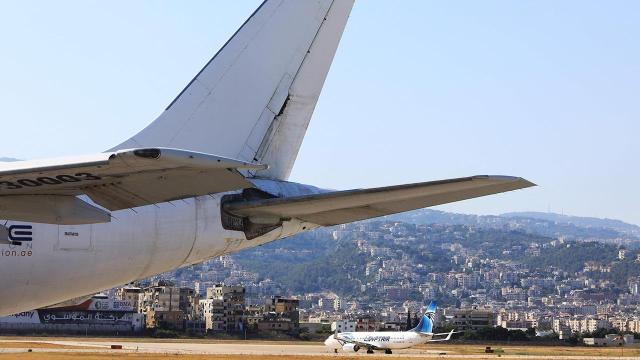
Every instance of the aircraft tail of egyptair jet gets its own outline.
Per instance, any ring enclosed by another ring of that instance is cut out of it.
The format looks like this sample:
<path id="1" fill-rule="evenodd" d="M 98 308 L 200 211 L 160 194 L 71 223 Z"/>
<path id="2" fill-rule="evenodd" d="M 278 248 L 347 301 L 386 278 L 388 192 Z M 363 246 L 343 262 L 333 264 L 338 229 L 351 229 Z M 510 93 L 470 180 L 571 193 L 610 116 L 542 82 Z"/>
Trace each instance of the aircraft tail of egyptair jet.
<path id="1" fill-rule="evenodd" d="M 427 334 L 431 334 L 433 330 L 435 314 L 436 313 L 437 305 L 435 301 L 431 301 L 426 311 L 422 316 L 418 324 L 412 331 Z"/>
<path id="2" fill-rule="evenodd" d="M 419 333 L 419 334 L 428 336 L 431 338 L 426 342 L 436 342 L 449 341 L 454 333 L 458 333 L 457 331 L 451 330 L 446 333 L 433 333 L 435 325 L 435 318 L 437 307 L 436 301 L 431 301 L 427 308 L 426 312 L 421 318 L 418 325 L 413 329 L 411 331 Z M 438 338 L 439 336 L 443 336 L 446 335 L 446 338 Z"/>
<path id="3" fill-rule="evenodd" d="M 154 122 L 131 138 L 111 150 L 117 150 L 150 147 L 160 147 L 190 150 L 255 163 L 268 164 L 269 169 L 258 173 L 262 177 L 283 180 L 288 178 L 340 40 L 353 4 L 354 0 L 267 0 L 260 6 Z"/>

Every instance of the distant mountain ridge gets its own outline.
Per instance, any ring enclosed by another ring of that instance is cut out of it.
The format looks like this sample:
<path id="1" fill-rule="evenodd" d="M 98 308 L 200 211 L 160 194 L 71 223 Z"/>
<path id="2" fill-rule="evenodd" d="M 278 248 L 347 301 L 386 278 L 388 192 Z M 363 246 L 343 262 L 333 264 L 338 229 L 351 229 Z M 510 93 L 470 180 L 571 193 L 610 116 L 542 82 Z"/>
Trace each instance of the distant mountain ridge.
<path id="1" fill-rule="evenodd" d="M 0 162 L 12 162 L 19 161 L 21 160 L 13 158 L 5 157 L 0 157 Z"/>
<path id="2" fill-rule="evenodd" d="M 640 226 L 624 222 L 620 220 L 605 218 L 585 217 L 573 216 L 555 213 L 533 212 L 511 212 L 509 213 L 501 214 L 500 217 L 517 218 L 527 218 L 538 219 L 557 222 L 558 223 L 566 223 L 584 227 L 594 227 L 609 228 L 624 232 L 640 232 Z"/>
<path id="3" fill-rule="evenodd" d="M 395 221 L 401 221 L 416 224 L 430 224 L 463 225 L 496 229 L 509 229 L 556 238 L 561 236 L 570 240 L 577 240 L 615 242 L 621 245 L 628 245 L 634 247 L 640 247 L 640 226 L 623 222 L 619 220 L 577 217 L 550 213 L 526 212 L 510 213 L 497 216 L 493 215 L 474 215 L 451 213 L 429 209 L 422 209 L 410 212 L 388 216 L 384 219 Z"/>
<path id="4" fill-rule="evenodd" d="M 569 224 L 565 227 L 547 227 L 552 221 L 537 219 L 452 214 L 432 210 L 419 212 L 431 218 L 482 222 L 482 226 L 435 223 L 420 225 L 387 218 L 341 226 L 338 234 L 334 233 L 332 228 L 323 228 L 234 254 L 232 258 L 244 269 L 257 274 L 260 280 L 269 279 L 296 294 L 329 290 L 343 297 L 359 298 L 365 303 L 386 297 L 384 287 L 400 284 L 429 282 L 427 275 L 435 273 L 446 273 L 459 269 L 455 256 L 524 263 L 531 272 L 543 273 L 554 267 L 572 273 L 582 271 L 585 262 L 596 261 L 608 264 L 618 260 L 618 243 L 603 241 L 602 236 L 610 233 L 594 227 L 586 229 Z M 627 278 L 640 275 L 640 270 L 633 261 L 639 252 L 631 250 L 627 262 L 612 266 L 611 272 L 597 275 L 625 287 Z M 528 230 L 575 232 L 593 241 L 568 241 L 562 246 L 549 244 L 555 239 Z M 442 302 L 452 304 L 455 300 L 446 292 L 440 292 L 438 296 Z M 411 291 L 406 298 L 420 299 L 422 295 Z M 487 224 L 496 220 L 495 227 Z M 539 249 L 536 256 L 531 248 Z M 404 215 L 416 217 L 415 212 Z"/>

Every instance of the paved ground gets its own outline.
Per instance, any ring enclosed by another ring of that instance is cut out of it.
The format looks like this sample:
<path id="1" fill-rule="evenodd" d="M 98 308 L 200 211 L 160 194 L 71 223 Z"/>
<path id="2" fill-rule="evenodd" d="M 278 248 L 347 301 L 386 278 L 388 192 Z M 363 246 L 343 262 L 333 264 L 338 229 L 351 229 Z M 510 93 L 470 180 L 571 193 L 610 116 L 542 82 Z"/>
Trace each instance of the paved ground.
<path id="1" fill-rule="evenodd" d="M 84 341 L 52 340 L 45 343 L 63 346 L 88 347 L 93 349 L 83 349 L 83 352 L 109 350 L 112 344 L 122 345 L 125 351 L 148 353 L 193 354 L 218 354 L 241 355 L 295 355 L 299 356 L 308 355 L 335 355 L 333 351 L 320 344 L 307 344 L 295 345 L 291 344 L 237 343 L 199 343 L 177 342 L 133 342 L 115 341 L 111 342 L 99 341 Z M 419 350 L 397 350 L 397 354 L 409 355 L 418 357 L 426 355 L 437 355 L 441 353 L 440 351 Z M 6 340 L 25 343 L 23 340 Z M 3 349 L 8 351 L 18 349 Z"/>
<path id="2" fill-rule="evenodd" d="M 84 340 L 73 340 L 55 339 L 49 340 L 39 339 L 32 342 L 28 340 L 0 340 L 0 359 L 5 355 L 22 353 L 27 351 L 29 345 L 33 345 L 31 350 L 36 353 L 97 354 L 116 354 L 120 353 L 155 354 L 160 358 L 162 354 L 169 358 L 173 355 L 233 355 L 256 359 L 266 356 L 288 356 L 297 358 L 340 357 L 373 357 L 360 350 L 357 354 L 341 352 L 337 355 L 320 343 L 306 343 L 298 344 L 286 343 L 282 344 L 266 342 L 234 342 L 230 343 L 218 342 L 191 342 L 183 341 L 179 342 L 163 341 L 128 341 L 120 339 Z M 463 358 L 486 359 L 496 359 L 499 355 L 473 354 L 462 355 L 454 351 L 418 349 L 395 350 L 393 355 L 385 355 L 378 352 L 376 357 L 385 358 L 434 358 L 457 359 Z M 500 359 L 569 359 L 573 360 L 584 359 L 606 359 L 606 357 L 587 356 L 583 354 L 577 356 L 555 355 L 521 355 L 513 354 L 501 354 Z M 110 350 L 112 344 L 122 345 L 124 350 Z M 57 347 L 50 348 L 35 345 L 38 344 L 49 344 Z M 621 353 L 616 353 L 616 358 L 620 358 Z M 630 359 L 638 359 L 638 357 L 624 357 Z M 24 348 L 19 347 L 23 344 Z"/>

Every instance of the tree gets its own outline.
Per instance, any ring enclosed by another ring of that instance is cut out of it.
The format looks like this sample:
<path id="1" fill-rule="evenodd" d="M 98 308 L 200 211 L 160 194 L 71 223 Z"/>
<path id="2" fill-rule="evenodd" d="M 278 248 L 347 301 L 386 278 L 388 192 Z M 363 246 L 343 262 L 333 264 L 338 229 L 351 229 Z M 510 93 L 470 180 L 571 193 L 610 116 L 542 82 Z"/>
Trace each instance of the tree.
<path id="1" fill-rule="evenodd" d="M 455 326 L 451 325 L 452 324 L 443 323 L 442 325 L 436 326 L 434 327 L 433 332 L 436 333 L 447 333 L 451 331 L 456 329 Z"/>
<path id="2" fill-rule="evenodd" d="M 418 312 L 414 313 L 413 324 L 413 328 L 417 327 L 419 323 L 418 313 L 416 313 Z"/>
<path id="3" fill-rule="evenodd" d="M 407 312 L 406 325 L 406 330 L 408 330 L 412 328 L 411 312 L 409 311 Z"/>
<path id="4" fill-rule="evenodd" d="M 529 340 L 526 333 L 521 330 L 509 330 L 500 326 L 495 327 L 487 327 L 479 329 L 474 332 L 468 331 L 464 333 L 463 338 L 469 340 L 484 340 L 507 341 L 525 341 Z"/>

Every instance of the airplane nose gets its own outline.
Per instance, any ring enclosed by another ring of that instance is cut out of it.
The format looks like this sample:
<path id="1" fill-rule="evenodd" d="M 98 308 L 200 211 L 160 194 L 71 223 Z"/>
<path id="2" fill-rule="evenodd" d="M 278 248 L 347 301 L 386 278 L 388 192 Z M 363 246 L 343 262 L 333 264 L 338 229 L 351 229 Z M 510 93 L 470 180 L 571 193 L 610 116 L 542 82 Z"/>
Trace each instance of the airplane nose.
<path id="1" fill-rule="evenodd" d="M 325 346 L 332 348 L 338 348 L 338 342 L 334 339 L 333 335 L 330 335 L 324 342 Z"/>
<path id="2" fill-rule="evenodd" d="M 324 343 L 326 346 L 330 346 L 331 344 L 332 337 L 331 336 L 327 338 L 324 342 Z"/>

